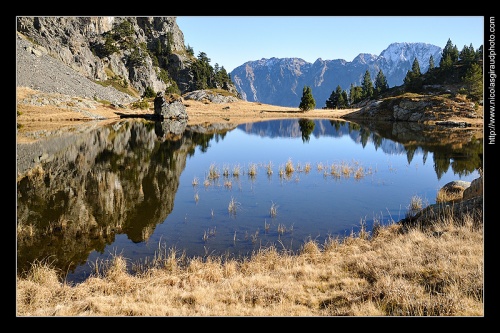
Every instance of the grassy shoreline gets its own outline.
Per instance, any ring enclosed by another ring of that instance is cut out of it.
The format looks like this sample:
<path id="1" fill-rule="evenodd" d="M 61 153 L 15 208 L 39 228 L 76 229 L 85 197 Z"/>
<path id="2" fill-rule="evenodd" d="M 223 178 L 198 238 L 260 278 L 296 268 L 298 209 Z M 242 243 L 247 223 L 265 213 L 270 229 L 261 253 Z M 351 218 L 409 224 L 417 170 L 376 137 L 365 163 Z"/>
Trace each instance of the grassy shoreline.
<path id="1" fill-rule="evenodd" d="M 127 273 L 125 257 L 117 256 L 97 269 L 95 275 L 79 284 L 71 285 L 60 281 L 58 274 L 48 263 L 35 263 L 25 277 L 17 277 L 16 316 L 248 316 L 480 316 L 484 316 L 484 245 L 482 216 L 464 214 L 459 217 L 453 216 L 440 217 L 423 225 L 405 226 L 397 222 L 375 228 L 371 233 L 364 230 L 343 239 L 330 238 L 321 245 L 311 240 L 304 243 L 298 254 L 292 254 L 278 246 L 263 248 L 253 254 L 250 258 L 239 260 L 220 257 L 188 258 L 174 249 L 160 249 L 149 267 L 144 267 L 134 275 Z"/>

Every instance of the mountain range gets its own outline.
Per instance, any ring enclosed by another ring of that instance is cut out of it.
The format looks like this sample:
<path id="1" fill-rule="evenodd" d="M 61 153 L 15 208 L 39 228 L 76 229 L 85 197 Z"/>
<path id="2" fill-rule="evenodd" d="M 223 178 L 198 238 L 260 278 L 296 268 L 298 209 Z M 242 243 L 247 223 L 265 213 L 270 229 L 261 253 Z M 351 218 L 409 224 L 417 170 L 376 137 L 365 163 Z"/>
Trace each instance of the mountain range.
<path id="1" fill-rule="evenodd" d="M 429 68 L 431 55 L 436 66 L 438 65 L 441 58 L 442 48 L 431 44 L 423 43 L 391 43 L 380 55 L 361 53 L 350 62 L 341 59 L 331 60 L 325 60 L 318 58 L 313 64 L 298 58 L 274 58 L 249 61 L 237 67 L 229 74 L 243 100 L 290 107 L 298 106 L 301 100 L 303 87 L 310 86 L 316 103 L 316 108 L 322 108 L 333 91 L 339 86 L 349 93 L 351 85 L 360 86 L 367 69 L 373 82 L 380 69 L 385 76 L 389 87 L 402 85 L 408 70 L 411 70 L 414 59 L 418 60 L 421 72 L 425 73 Z"/>

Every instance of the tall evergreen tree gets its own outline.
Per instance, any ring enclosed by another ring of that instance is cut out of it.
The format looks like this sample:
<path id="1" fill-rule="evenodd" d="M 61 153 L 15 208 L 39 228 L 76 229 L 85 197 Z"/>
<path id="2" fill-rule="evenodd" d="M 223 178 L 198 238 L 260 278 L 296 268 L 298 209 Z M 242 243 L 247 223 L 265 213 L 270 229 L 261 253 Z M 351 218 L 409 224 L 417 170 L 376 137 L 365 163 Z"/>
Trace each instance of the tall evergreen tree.
<path id="1" fill-rule="evenodd" d="M 194 88 L 198 90 L 201 89 L 213 88 L 213 69 L 210 63 L 210 58 L 208 58 L 205 52 L 200 52 L 198 56 L 198 60 L 191 65 L 190 70 L 193 76 L 194 80 Z"/>
<path id="2" fill-rule="evenodd" d="M 343 104 L 345 104 L 345 101 L 343 101 L 342 90 L 341 86 L 339 84 L 336 89 L 335 96 L 336 94 L 337 100 L 336 107 L 337 109 L 341 109 Z"/>
<path id="3" fill-rule="evenodd" d="M 375 93 L 378 94 L 379 94 L 385 91 L 389 88 L 386 77 L 385 76 L 383 73 L 384 72 L 380 69 L 376 77 L 375 82 Z"/>
<path id="4" fill-rule="evenodd" d="M 442 57 L 440 61 L 440 67 L 443 68 L 450 68 L 457 60 L 458 62 L 459 54 L 458 49 L 451 41 L 449 38 L 442 52 Z"/>
<path id="5" fill-rule="evenodd" d="M 421 75 L 419 63 L 417 58 L 415 58 L 412 65 L 412 69 L 408 71 L 404 79 L 404 84 L 408 86 L 414 84 Z"/>
<path id="6" fill-rule="evenodd" d="M 432 55 L 430 55 L 429 62 L 429 69 L 427 70 L 431 70 L 435 68 L 435 66 L 434 59 Z"/>
<path id="7" fill-rule="evenodd" d="M 470 97 L 474 100 L 480 100 L 483 96 L 483 74 L 482 67 L 477 63 L 472 63 L 468 69 L 463 79 L 464 83 L 466 84 L 466 88 Z"/>
<path id="8" fill-rule="evenodd" d="M 303 94 L 299 105 L 299 109 L 303 111 L 307 111 L 315 108 L 316 104 L 313 96 L 311 88 L 308 86 L 304 86 L 303 90 Z"/>
<path id="9" fill-rule="evenodd" d="M 326 108 L 331 109 L 335 109 L 338 101 L 338 95 L 336 94 L 336 90 L 333 90 L 329 98 L 325 101 Z"/>
<path id="10" fill-rule="evenodd" d="M 481 46 L 476 50 L 476 56 L 475 60 L 478 61 L 483 59 L 483 45 L 479 45 Z"/>
<path id="11" fill-rule="evenodd" d="M 421 76 L 421 72 L 418 60 L 419 59 L 415 58 L 412 64 L 412 71 L 414 76 L 417 77 Z"/>
<path id="12" fill-rule="evenodd" d="M 373 84 L 370 74 L 368 70 L 366 70 L 364 76 L 362 84 L 362 98 L 366 99 L 367 98 L 371 98 L 373 95 L 374 91 Z"/>
<path id="13" fill-rule="evenodd" d="M 362 87 L 358 86 L 356 86 L 352 83 L 351 83 L 349 95 L 349 104 L 352 105 L 357 103 L 362 100 Z"/>
<path id="14" fill-rule="evenodd" d="M 347 93 L 344 89 L 339 99 L 341 101 L 339 102 L 340 108 L 344 109 L 348 107 L 349 105 L 349 101 Z"/>
<path id="15" fill-rule="evenodd" d="M 459 59 L 459 51 L 456 45 L 455 45 L 452 50 L 451 56 L 453 63 L 456 63 Z"/>
<path id="16" fill-rule="evenodd" d="M 467 63 L 471 62 L 475 60 L 475 51 L 471 43 L 469 47 L 468 48 L 465 44 L 459 55 L 460 60 L 461 60 Z"/>
<path id="17" fill-rule="evenodd" d="M 415 58 L 412 65 L 412 69 L 408 71 L 404 79 L 405 89 L 408 91 L 420 89 L 422 84 L 422 75 L 420 71 L 420 68 L 419 63 L 417 58 Z"/>

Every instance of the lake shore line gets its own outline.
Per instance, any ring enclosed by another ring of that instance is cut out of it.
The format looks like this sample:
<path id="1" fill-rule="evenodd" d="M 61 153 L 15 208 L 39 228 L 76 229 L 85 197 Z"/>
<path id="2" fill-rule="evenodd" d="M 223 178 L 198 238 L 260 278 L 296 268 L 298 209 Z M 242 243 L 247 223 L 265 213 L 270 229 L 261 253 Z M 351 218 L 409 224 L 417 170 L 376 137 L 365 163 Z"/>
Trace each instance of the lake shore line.
<path id="1" fill-rule="evenodd" d="M 29 143 L 35 141 L 30 133 L 37 132 L 51 133 L 49 132 L 71 131 L 73 127 L 83 126 L 97 120 L 99 124 L 105 124 L 116 121 L 124 117 L 150 117 L 154 115 L 154 109 L 133 109 L 129 106 L 119 107 L 100 103 L 80 98 L 64 99 L 63 95 L 43 93 L 29 88 L 17 87 L 17 121 L 18 125 L 17 136 L 17 143 Z M 188 117 L 188 125 L 194 125 L 212 123 L 231 123 L 237 125 L 248 122 L 276 119 L 298 118 L 339 119 L 348 114 L 356 111 L 359 109 L 330 110 L 322 109 L 316 109 L 304 112 L 297 108 L 277 106 L 254 102 L 240 101 L 220 104 L 193 100 L 184 100 Z"/>
<path id="2" fill-rule="evenodd" d="M 103 125 L 119 120 L 124 117 L 136 117 L 141 118 L 154 116 L 154 109 L 133 109 L 129 106 L 115 106 L 81 98 L 57 94 L 45 93 L 25 87 L 16 87 L 17 125 L 16 141 L 19 145 L 36 141 L 38 137 L 44 137 L 63 132 L 73 131 L 75 127 L 94 125 Z M 350 115 L 356 114 L 360 109 L 315 109 L 307 111 L 302 111 L 297 107 L 287 107 L 265 104 L 256 102 L 240 101 L 228 103 L 216 103 L 193 100 L 183 100 L 188 116 L 188 125 L 195 125 L 211 123 L 230 123 L 236 125 L 264 120 L 298 118 L 342 120 L 347 121 Z M 483 119 L 468 119 L 456 118 L 452 116 L 447 120 L 456 122 L 465 121 L 479 128 L 483 126 Z"/>

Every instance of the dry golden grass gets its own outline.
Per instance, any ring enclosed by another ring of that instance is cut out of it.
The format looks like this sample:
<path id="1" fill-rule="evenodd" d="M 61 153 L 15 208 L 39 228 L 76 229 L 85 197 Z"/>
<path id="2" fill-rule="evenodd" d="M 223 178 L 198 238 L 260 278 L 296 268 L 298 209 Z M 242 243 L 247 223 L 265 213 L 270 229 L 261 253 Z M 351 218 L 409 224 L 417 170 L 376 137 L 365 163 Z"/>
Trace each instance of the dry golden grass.
<path id="1" fill-rule="evenodd" d="M 311 240 L 303 244 L 301 252 L 295 255 L 280 246 L 265 247 L 254 253 L 251 258 L 238 260 L 224 257 L 188 258 L 174 249 L 163 249 L 147 267 L 141 267 L 134 276 L 126 271 L 126 258 L 117 256 L 110 262 L 99 266 L 94 276 L 79 284 L 71 285 L 58 281 L 56 272 L 50 267 L 50 263 L 36 263 L 26 277 L 17 277 L 16 316 L 335 316 L 484 316 L 483 292 L 484 262 L 482 221 L 474 221 L 469 215 L 460 220 L 451 217 L 436 221 L 428 228 L 416 227 L 405 228 L 397 223 L 376 227 L 371 234 L 363 230 L 344 239 L 331 238 L 322 245 Z"/>

